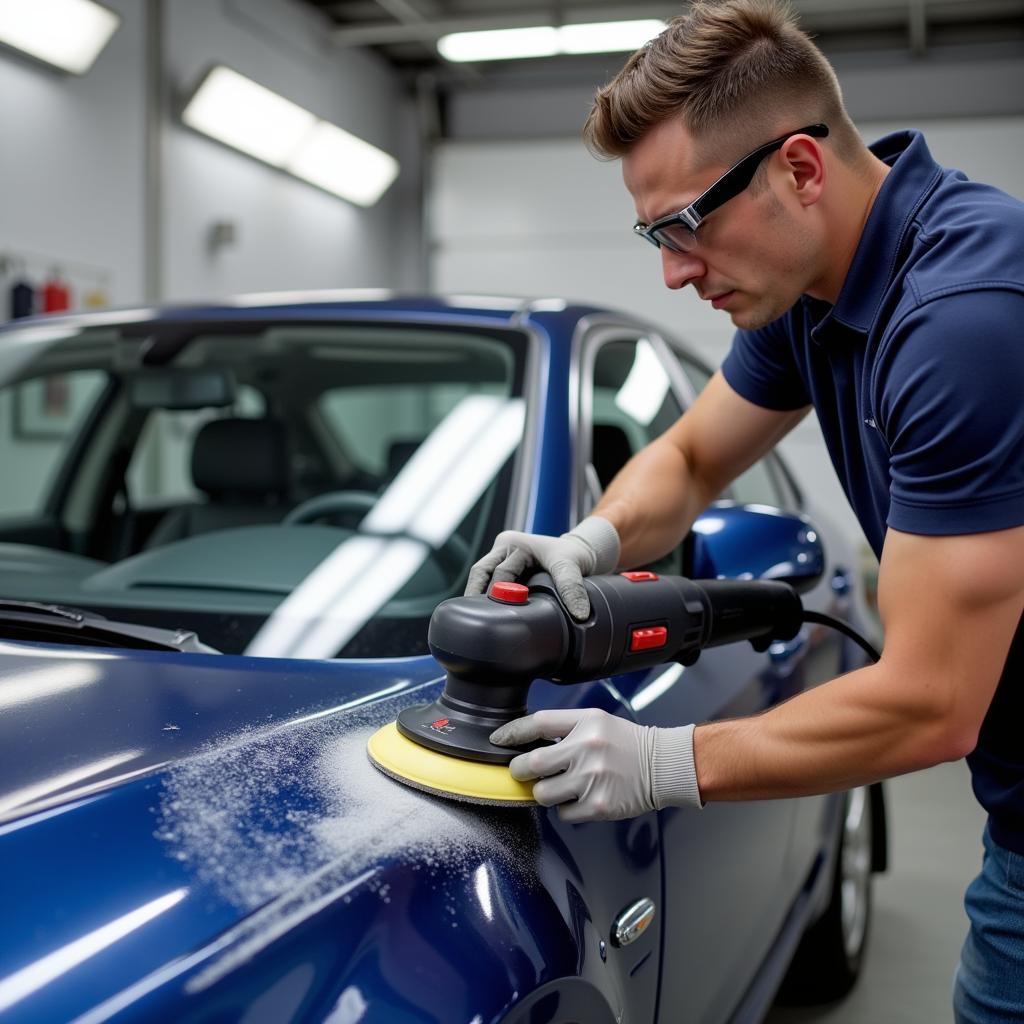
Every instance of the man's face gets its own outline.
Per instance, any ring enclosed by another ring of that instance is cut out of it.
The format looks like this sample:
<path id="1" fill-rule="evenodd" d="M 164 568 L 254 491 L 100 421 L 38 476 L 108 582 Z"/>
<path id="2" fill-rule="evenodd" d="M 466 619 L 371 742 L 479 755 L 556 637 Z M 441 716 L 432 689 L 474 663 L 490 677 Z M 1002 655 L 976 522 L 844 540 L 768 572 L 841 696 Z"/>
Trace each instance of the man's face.
<path id="1" fill-rule="evenodd" d="M 786 313 L 814 280 L 815 243 L 810 230 L 776 192 L 769 174 L 767 187 L 749 188 L 709 214 L 697 230 L 697 246 L 689 253 L 676 253 L 663 245 L 660 250 L 665 285 L 673 290 L 691 283 L 701 298 L 728 312 L 735 327 L 757 329 Z M 638 220 L 647 223 L 683 209 L 727 170 L 728 166 L 699 166 L 695 143 L 678 117 L 654 127 L 623 159 L 623 178 L 634 200 Z M 653 255 L 647 244 L 638 239 L 641 258 Z"/>

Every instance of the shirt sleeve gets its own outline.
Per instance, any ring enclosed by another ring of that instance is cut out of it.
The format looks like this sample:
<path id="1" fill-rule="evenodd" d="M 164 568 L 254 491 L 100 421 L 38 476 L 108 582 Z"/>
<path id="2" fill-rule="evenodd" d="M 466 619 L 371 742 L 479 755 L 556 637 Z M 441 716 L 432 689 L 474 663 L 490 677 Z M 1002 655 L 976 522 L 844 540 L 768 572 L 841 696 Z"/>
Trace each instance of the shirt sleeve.
<path id="1" fill-rule="evenodd" d="M 1024 525 L 1024 295 L 1009 290 L 990 290 L 947 295 L 918 308 L 901 322 L 877 362 L 873 384 L 878 424 L 889 447 L 891 487 L 888 525 L 905 532 L 938 535 L 976 533 Z"/>
<path id="2" fill-rule="evenodd" d="M 792 331 L 790 321 L 792 314 L 788 314 L 757 331 L 737 330 L 730 350 L 721 367 L 724 377 L 734 391 L 756 405 L 773 410 L 788 411 L 806 407 L 812 403 L 794 356 Z"/>

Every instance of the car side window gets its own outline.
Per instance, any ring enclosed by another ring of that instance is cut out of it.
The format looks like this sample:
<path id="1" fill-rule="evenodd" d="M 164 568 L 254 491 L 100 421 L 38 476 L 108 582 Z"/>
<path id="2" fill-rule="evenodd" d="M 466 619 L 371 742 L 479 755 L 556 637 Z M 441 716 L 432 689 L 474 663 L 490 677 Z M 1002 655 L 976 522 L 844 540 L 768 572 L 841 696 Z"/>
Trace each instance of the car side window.
<path id="1" fill-rule="evenodd" d="M 71 370 L 34 378 L 14 384 L 0 390 L 0 435 L 7 434 L 10 439 L 3 446 L 8 463 L 4 466 L 6 486 L 0 489 L 0 517 L 34 515 L 42 513 L 56 475 L 91 412 L 105 389 L 109 379 L 107 373 L 97 370 Z"/>
<path id="2" fill-rule="evenodd" d="M 587 434 L 579 456 L 583 459 L 581 517 L 592 509 L 614 477 L 631 457 L 675 423 L 682 412 L 682 407 L 671 387 L 671 380 L 654 346 L 644 337 L 610 339 L 594 350 L 590 370 L 583 378 L 581 427 Z M 681 546 L 649 567 L 658 571 L 680 573 L 683 565 L 683 551 Z"/>
<path id="3" fill-rule="evenodd" d="M 668 429 L 680 416 L 682 410 L 671 389 L 670 379 L 652 345 L 644 338 L 608 341 L 595 353 L 591 381 L 591 426 L 588 473 L 591 489 L 604 490 L 629 458 Z"/>

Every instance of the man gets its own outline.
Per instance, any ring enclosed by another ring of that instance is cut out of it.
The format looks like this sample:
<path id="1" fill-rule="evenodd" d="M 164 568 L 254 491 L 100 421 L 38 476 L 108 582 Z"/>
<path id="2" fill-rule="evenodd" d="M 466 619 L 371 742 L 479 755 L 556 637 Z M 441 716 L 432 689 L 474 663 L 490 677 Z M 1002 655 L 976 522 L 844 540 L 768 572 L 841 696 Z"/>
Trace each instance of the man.
<path id="1" fill-rule="evenodd" d="M 1024 677 L 1024 290 L 1024 205 L 935 164 L 918 132 L 897 132 L 867 149 L 847 116 L 831 66 L 785 11 L 769 0 L 708 0 L 673 22 L 598 93 L 584 132 L 593 151 L 621 159 L 625 184 L 636 202 L 636 233 L 659 248 L 667 287 L 691 286 L 739 328 L 723 367 L 680 421 L 626 464 L 590 517 L 561 539 L 504 532 L 471 573 L 467 594 L 542 568 L 552 572 L 569 612 L 582 619 L 590 612 L 581 576 L 649 563 L 675 547 L 710 500 L 784 436 L 813 405 L 845 491 L 880 561 L 879 606 L 887 637 L 882 661 L 813 689 L 756 717 L 652 730 L 594 709 L 540 712 L 498 730 L 493 741 L 518 746 L 542 737 L 561 741 L 518 756 L 510 767 L 517 779 L 535 779 L 534 796 L 570 821 L 622 818 L 669 805 L 698 808 L 708 801 L 789 797 L 838 791 L 967 756 L 976 794 L 989 813 L 984 870 L 967 895 L 972 924 L 958 976 L 957 1010 L 960 1021 L 1024 1020 L 1024 745 L 1020 731 Z"/>

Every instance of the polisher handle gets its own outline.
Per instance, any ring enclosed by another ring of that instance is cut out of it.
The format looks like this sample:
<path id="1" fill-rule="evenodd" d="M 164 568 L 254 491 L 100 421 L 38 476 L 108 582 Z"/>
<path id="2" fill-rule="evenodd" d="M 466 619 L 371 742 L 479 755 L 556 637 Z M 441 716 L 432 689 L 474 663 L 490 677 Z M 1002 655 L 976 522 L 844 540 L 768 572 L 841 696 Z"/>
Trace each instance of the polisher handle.
<path id="1" fill-rule="evenodd" d="M 582 624 L 566 616 L 570 644 L 565 661 L 550 677 L 561 683 L 574 683 L 675 661 L 692 664 L 704 648 L 747 640 L 765 648 L 770 641 L 792 639 L 800 630 L 804 609 L 794 588 L 780 581 L 693 580 L 683 577 L 639 571 L 585 578 L 593 614 Z M 548 575 L 540 573 L 529 581 L 531 596 L 535 591 L 558 599 Z"/>
<path id="2" fill-rule="evenodd" d="M 559 683 L 576 683 L 675 661 L 691 664 L 705 648 L 746 640 L 765 647 L 770 641 L 792 639 L 800 629 L 803 613 L 799 596 L 788 584 L 776 581 L 694 581 L 684 577 L 640 572 L 585 577 L 592 613 L 587 622 L 577 623 L 563 608 L 550 575 L 541 572 L 531 578 L 520 603 L 510 603 L 487 596 L 455 598 L 439 604 L 431 620 L 427 639 L 432 653 L 448 672 L 447 694 L 469 704 L 516 707 L 525 703 L 525 692 L 533 678 L 548 678 Z"/>

